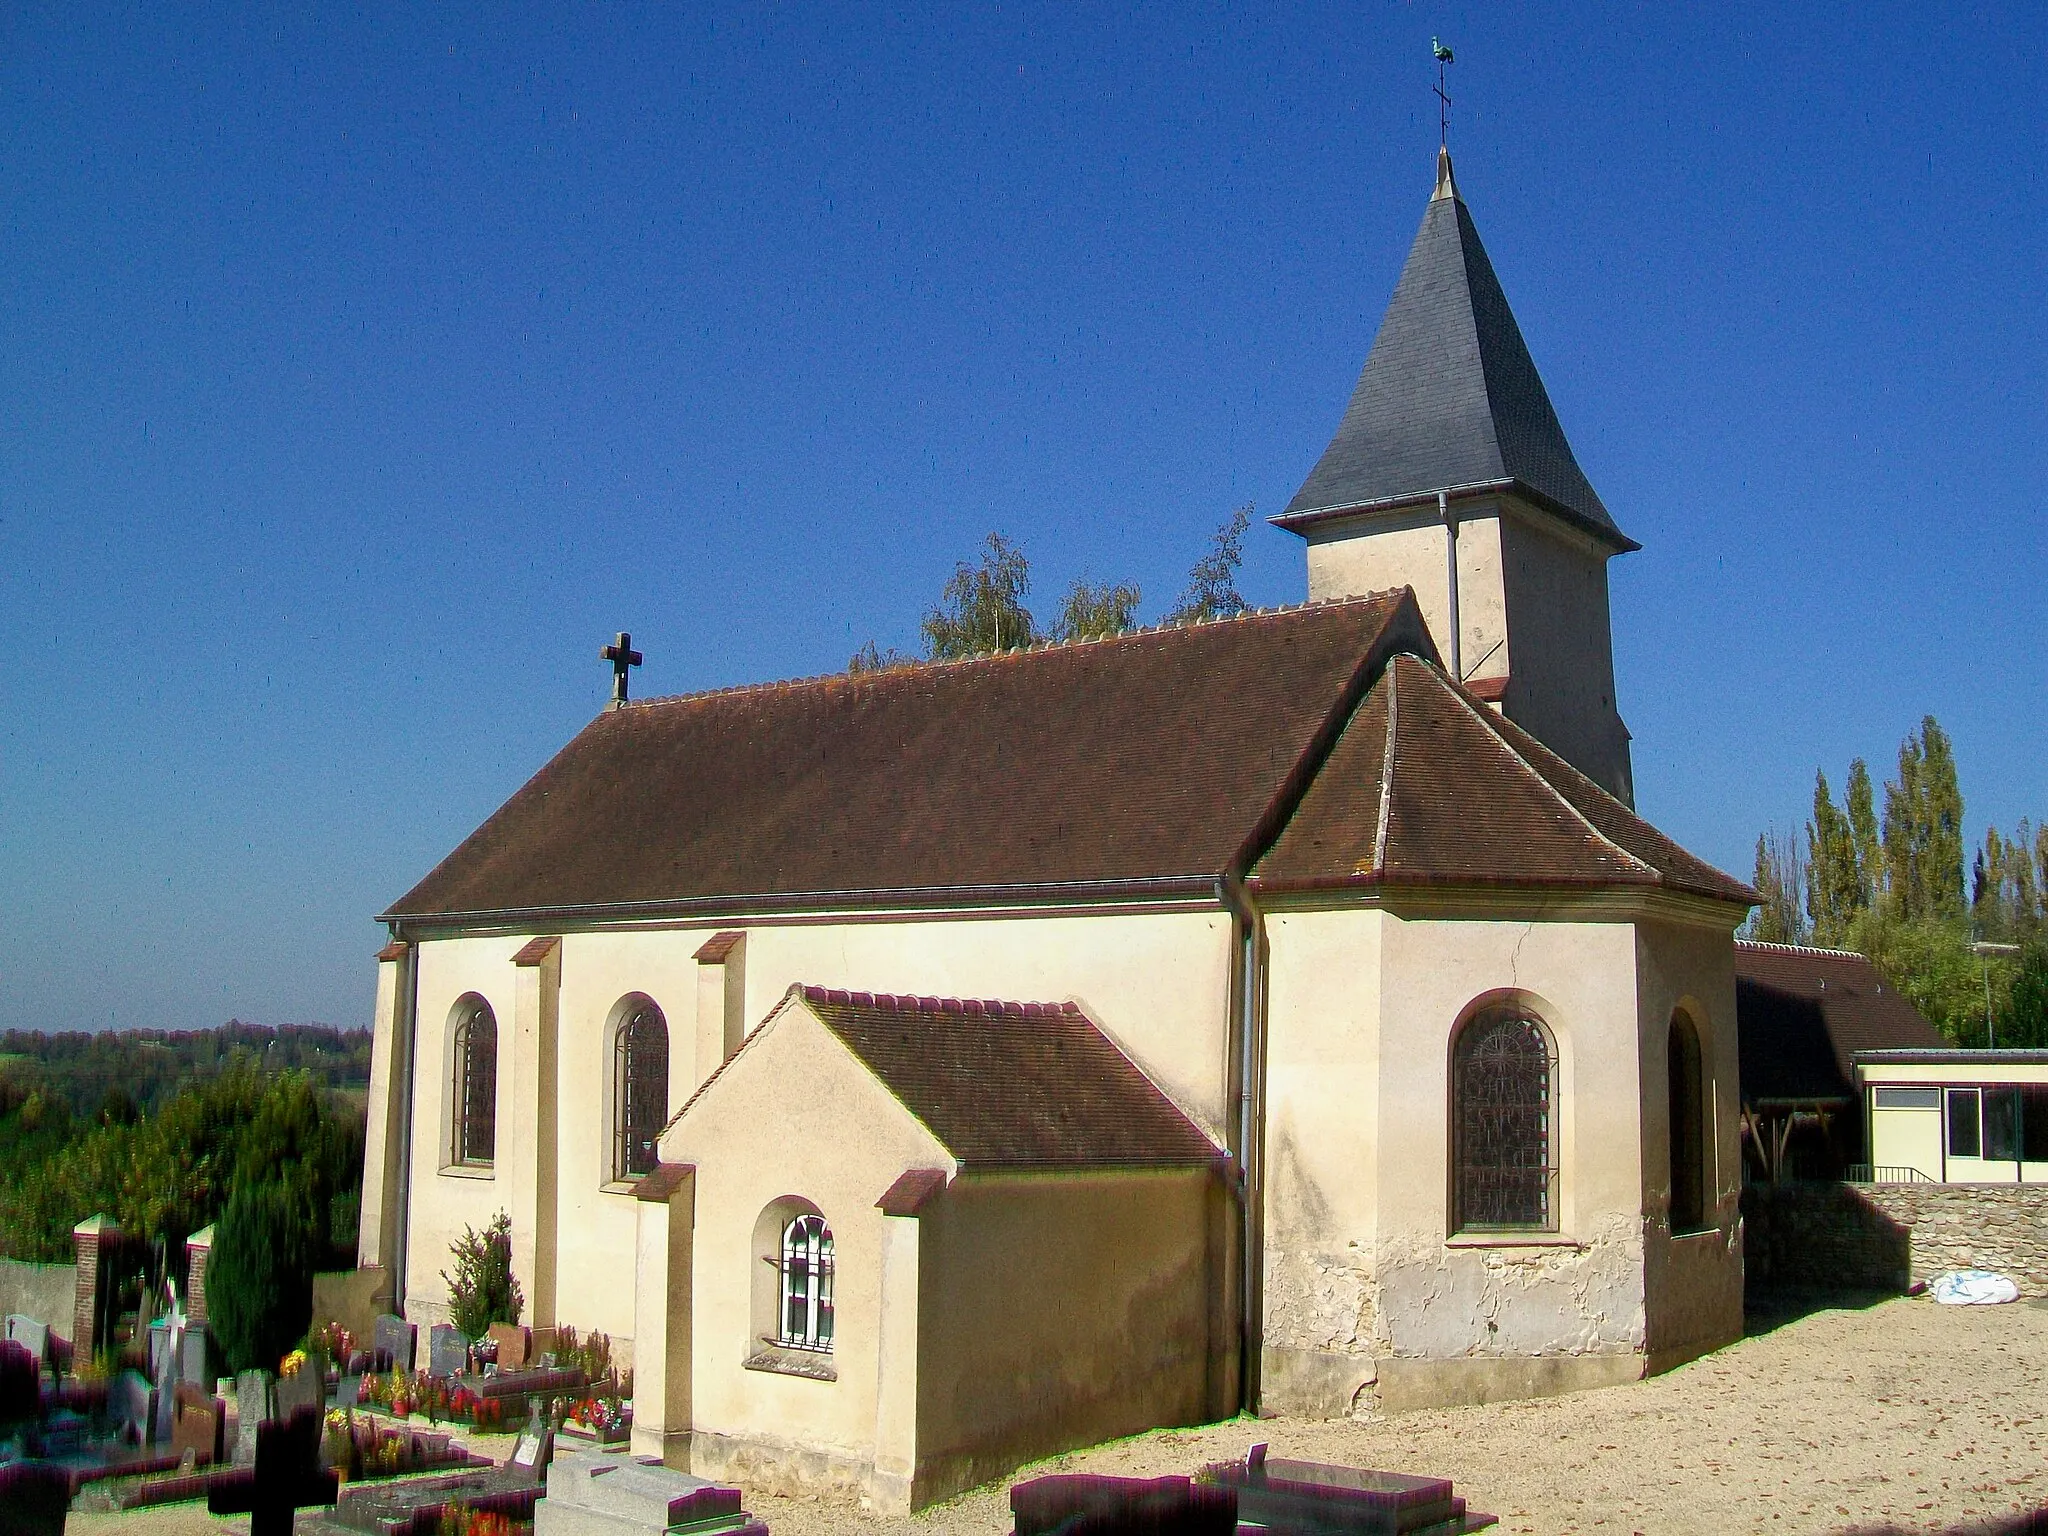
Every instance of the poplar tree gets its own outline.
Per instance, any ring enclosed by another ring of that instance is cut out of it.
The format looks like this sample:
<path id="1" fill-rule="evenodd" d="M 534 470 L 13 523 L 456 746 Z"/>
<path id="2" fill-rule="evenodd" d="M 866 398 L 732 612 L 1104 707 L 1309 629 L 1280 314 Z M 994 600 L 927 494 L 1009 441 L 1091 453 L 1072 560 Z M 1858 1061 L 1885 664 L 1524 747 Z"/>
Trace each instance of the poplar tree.
<path id="1" fill-rule="evenodd" d="M 1763 899 L 1748 921 L 1748 937 L 1761 942 L 1792 944 L 1805 943 L 1806 933 L 1801 913 L 1801 892 L 1805 877 L 1795 834 L 1764 834 L 1757 839 L 1755 871 L 1752 883 Z"/>
<path id="2" fill-rule="evenodd" d="M 1806 904 L 1815 942 L 1827 945 L 1839 944 L 1857 915 L 1866 905 L 1850 818 L 1834 804 L 1825 772 L 1817 772 L 1813 803 L 1813 819 L 1807 824 L 1807 839 L 1810 852 Z"/>
<path id="3" fill-rule="evenodd" d="M 1951 745 L 1932 715 L 1928 715 L 1917 735 L 1909 733 L 1899 749 L 1899 778 L 1885 785 L 1883 840 L 1887 891 L 1894 914 L 1908 921 L 1939 920 L 1962 915 L 1964 862 L 1961 832 L 1962 808 Z"/>
<path id="4" fill-rule="evenodd" d="M 1847 811 L 1857 870 L 1859 907 L 1866 909 L 1874 905 L 1882 888 L 1883 872 L 1880 840 L 1875 812 L 1873 789 L 1866 761 L 1859 757 L 1852 761 L 1846 784 Z"/>

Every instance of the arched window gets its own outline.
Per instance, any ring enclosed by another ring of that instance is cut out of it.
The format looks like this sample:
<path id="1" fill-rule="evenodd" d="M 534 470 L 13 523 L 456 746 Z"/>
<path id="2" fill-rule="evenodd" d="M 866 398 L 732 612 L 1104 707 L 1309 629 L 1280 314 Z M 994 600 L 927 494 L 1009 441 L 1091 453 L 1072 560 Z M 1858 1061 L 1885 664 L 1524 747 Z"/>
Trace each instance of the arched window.
<path id="1" fill-rule="evenodd" d="M 1543 1024 L 1523 1005 L 1508 1003 L 1486 1007 L 1469 1019 L 1459 1034 L 1453 1052 L 1452 1115 L 1453 1145 L 1453 1230 L 1551 1229 L 1555 1227 L 1555 1058 Z"/>
<path id="2" fill-rule="evenodd" d="M 781 1347 L 830 1353 L 833 1335 L 833 1237 L 822 1216 L 804 1213 L 788 1221 L 782 1230 L 780 1299 L 776 1341 Z"/>
<path id="3" fill-rule="evenodd" d="M 1705 1123 L 1704 1082 L 1700 1044 L 1693 1023 L 1682 1013 L 1673 1013 L 1668 1034 L 1667 1051 L 1669 1107 L 1670 1221 L 1672 1233 L 1700 1231 L 1706 1224 L 1705 1177 Z"/>
<path id="4" fill-rule="evenodd" d="M 657 1159 L 656 1144 L 668 1114 L 668 1031 L 661 1011 L 653 1002 L 640 998 L 616 1030 L 613 1055 L 614 1176 L 619 1179 L 637 1178 L 653 1169 Z"/>
<path id="5" fill-rule="evenodd" d="M 459 1004 L 453 1035 L 453 1058 L 454 1064 L 452 1162 L 488 1166 L 494 1160 L 495 1136 L 497 1035 L 494 1015 L 486 1001 L 472 997 Z"/>

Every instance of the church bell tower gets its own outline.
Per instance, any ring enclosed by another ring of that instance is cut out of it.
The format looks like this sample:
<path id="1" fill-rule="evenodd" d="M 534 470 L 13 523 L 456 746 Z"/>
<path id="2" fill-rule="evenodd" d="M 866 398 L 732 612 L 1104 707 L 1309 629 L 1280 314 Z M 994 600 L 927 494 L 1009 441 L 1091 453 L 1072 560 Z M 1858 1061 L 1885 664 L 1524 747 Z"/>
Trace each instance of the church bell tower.
<path id="1" fill-rule="evenodd" d="M 1448 150 L 1439 150 L 1436 188 L 1337 434 L 1276 523 L 1306 540 L 1311 600 L 1411 585 L 1447 668 L 1470 688 L 1626 804 L 1633 804 L 1629 738 L 1615 702 L 1606 561 L 1640 547 L 1618 529 L 1575 459 L 1455 182 Z"/>

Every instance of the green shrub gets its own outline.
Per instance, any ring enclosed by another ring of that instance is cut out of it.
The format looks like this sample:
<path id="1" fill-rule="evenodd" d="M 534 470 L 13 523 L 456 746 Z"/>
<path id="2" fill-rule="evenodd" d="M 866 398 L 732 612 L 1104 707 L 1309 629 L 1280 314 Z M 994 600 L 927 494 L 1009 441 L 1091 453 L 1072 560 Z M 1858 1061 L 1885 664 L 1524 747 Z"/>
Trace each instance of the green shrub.
<path id="1" fill-rule="evenodd" d="M 302 1184 L 268 1182 L 237 1187 L 218 1223 L 206 1277 L 209 1325 L 231 1368 L 277 1370 L 281 1358 L 306 1334 L 311 1320 L 313 1275 L 324 1236 L 319 1215 Z"/>
<path id="2" fill-rule="evenodd" d="M 454 1262 L 453 1274 L 443 1270 L 442 1277 L 449 1287 L 451 1323 L 470 1339 L 480 1338 L 494 1322 L 517 1324 L 523 1309 L 523 1295 L 511 1267 L 510 1215 L 501 1211 L 481 1233 L 466 1226 L 463 1236 L 450 1247 Z"/>

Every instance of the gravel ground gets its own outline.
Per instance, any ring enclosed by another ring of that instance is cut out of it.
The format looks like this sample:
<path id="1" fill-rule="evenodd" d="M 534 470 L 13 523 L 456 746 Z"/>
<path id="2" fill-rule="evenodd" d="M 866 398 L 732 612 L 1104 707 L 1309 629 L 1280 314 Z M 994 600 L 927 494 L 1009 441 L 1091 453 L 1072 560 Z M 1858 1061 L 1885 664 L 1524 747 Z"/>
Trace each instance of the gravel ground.
<path id="1" fill-rule="evenodd" d="M 1156 1433 L 1048 1461 L 1018 1475 L 1074 1470 L 1145 1476 L 1192 1472 L 1204 1462 L 1240 1456 L 1253 1440 L 1268 1440 L 1278 1455 L 1450 1477 L 1473 1508 L 1500 1514 L 1502 1532 L 1778 1533 L 1971 1530 L 2048 1503 L 2048 1303 L 1948 1309 L 1924 1300 L 1895 1300 L 1758 1322 L 1742 1343 L 1649 1382 L 1539 1401 L 1331 1422 L 1271 1420 Z M 844 1500 L 749 1497 L 748 1505 L 779 1536 L 995 1536 L 1009 1531 L 1006 1481 L 912 1517 L 884 1520 Z M 118 1515 L 73 1515 L 71 1536 L 220 1536 L 247 1531 L 247 1520 L 216 1519 L 189 1507 Z"/>
<path id="2" fill-rule="evenodd" d="M 1268 1440 L 1276 1455 L 1448 1477 L 1473 1509 L 1500 1514 L 1502 1532 L 1769 1533 L 1969 1529 L 2048 1500 L 2048 1308 L 2028 1303 L 1989 1308 L 1953 1308 L 1896 1298 L 1864 1308 L 1831 1308 L 1755 1329 L 1742 1343 L 1647 1382 L 1545 1400 L 1330 1422 L 1275 1420 L 1151 1434 L 1040 1464 L 1019 1475 L 1058 1470 L 1146 1476 L 1191 1472 L 1207 1461 L 1241 1456 L 1253 1440 Z M 776 1536 L 932 1536 L 1008 1532 L 1007 1481 L 909 1518 L 881 1519 L 841 1502 L 749 1497 Z"/>

